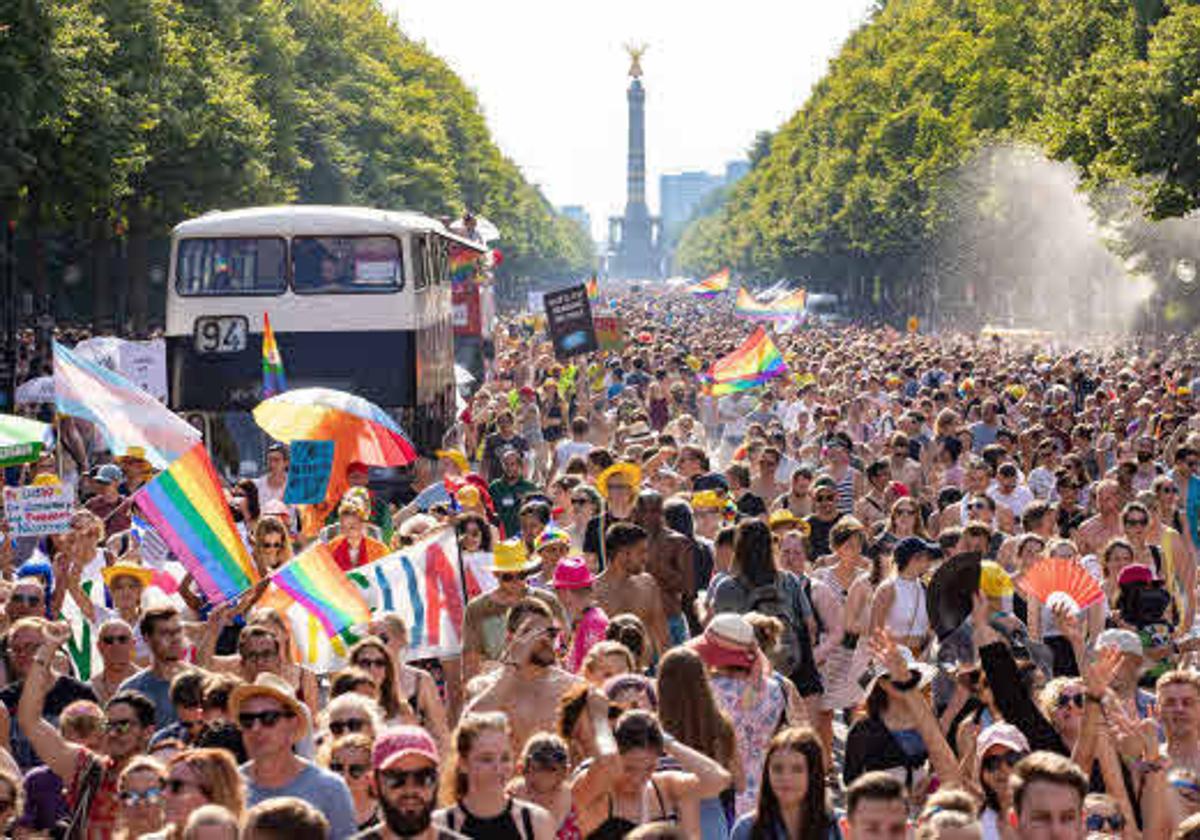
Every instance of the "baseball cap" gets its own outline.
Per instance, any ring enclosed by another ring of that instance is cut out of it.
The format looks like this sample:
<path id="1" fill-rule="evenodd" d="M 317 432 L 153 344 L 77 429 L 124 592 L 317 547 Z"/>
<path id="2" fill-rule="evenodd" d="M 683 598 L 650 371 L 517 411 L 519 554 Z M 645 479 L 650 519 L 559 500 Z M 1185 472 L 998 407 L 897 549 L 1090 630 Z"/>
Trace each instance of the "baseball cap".
<path id="1" fill-rule="evenodd" d="M 896 545 L 893 551 L 893 558 L 897 567 L 904 567 L 916 554 L 927 553 L 932 558 L 936 559 L 941 557 L 943 553 L 940 545 L 935 542 L 929 542 L 914 536 L 905 538 Z"/>
<path id="2" fill-rule="evenodd" d="M 980 733 L 977 740 L 976 755 L 983 758 L 991 748 L 999 746 L 1006 747 L 1014 751 L 1026 753 L 1030 751 L 1029 743 L 1023 733 L 1010 723 L 998 722 L 985 727 Z"/>
<path id="3" fill-rule="evenodd" d="M 372 754 L 372 762 L 375 770 L 384 770 L 407 755 L 416 755 L 424 758 L 436 766 L 439 762 L 436 744 L 430 734 L 423 728 L 415 725 L 399 725 L 387 729 L 375 739 Z"/>
<path id="4" fill-rule="evenodd" d="M 96 469 L 93 480 L 99 483 L 107 485 L 121 482 L 124 478 L 124 474 L 120 467 L 115 464 L 104 464 Z"/>

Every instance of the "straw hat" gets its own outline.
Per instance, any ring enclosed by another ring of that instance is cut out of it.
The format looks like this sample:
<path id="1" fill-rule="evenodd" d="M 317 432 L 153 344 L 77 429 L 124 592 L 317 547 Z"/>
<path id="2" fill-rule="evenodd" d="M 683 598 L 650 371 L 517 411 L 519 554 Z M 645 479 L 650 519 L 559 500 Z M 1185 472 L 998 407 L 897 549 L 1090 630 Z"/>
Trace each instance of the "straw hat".
<path id="1" fill-rule="evenodd" d="M 768 526 L 773 531 L 795 530 L 807 538 L 811 532 L 811 527 L 808 522 L 794 515 L 789 509 L 784 508 L 772 512 L 768 519 Z"/>
<path id="2" fill-rule="evenodd" d="M 980 566 L 980 577 L 979 586 L 985 595 L 994 598 L 1002 598 L 1013 594 L 1014 588 L 1012 580 L 1003 567 L 993 561 L 983 561 Z"/>
<path id="3" fill-rule="evenodd" d="M 240 713 L 242 705 L 249 699 L 262 696 L 274 699 L 296 715 L 300 722 L 295 737 L 296 742 L 308 735 L 309 721 L 306 708 L 298 701 L 290 684 L 280 676 L 267 672 L 258 674 L 254 682 L 240 685 L 231 692 L 229 702 L 232 717 L 235 721 Z"/>
<path id="4" fill-rule="evenodd" d="M 626 477 L 632 487 L 636 489 L 641 486 L 642 474 L 640 467 L 630 462 L 618 462 L 604 470 L 596 479 L 596 487 L 603 497 L 608 498 L 608 482 L 614 475 L 622 475 Z"/>
<path id="5" fill-rule="evenodd" d="M 529 558 L 523 542 L 519 539 L 511 539 L 498 543 L 495 547 L 493 553 L 493 560 L 490 569 L 494 573 L 523 573 L 540 567 L 540 561 L 536 558 Z"/>
<path id="6" fill-rule="evenodd" d="M 153 571 L 137 563 L 123 560 L 104 567 L 101 572 L 105 585 L 111 588 L 114 580 L 121 577 L 131 577 L 137 580 L 143 588 L 147 587 L 153 579 Z"/>
<path id="7" fill-rule="evenodd" d="M 704 490 L 693 494 L 691 501 L 692 510 L 703 509 L 707 510 L 714 509 L 723 509 L 726 505 L 726 496 L 713 490 Z"/>
<path id="8" fill-rule="evenodd" d="M 144 447 L 135 445 L 127 447 L 124 454 L 117 456 L 114 460 L 123 467 L 141 464 L 149 465 Z"/>

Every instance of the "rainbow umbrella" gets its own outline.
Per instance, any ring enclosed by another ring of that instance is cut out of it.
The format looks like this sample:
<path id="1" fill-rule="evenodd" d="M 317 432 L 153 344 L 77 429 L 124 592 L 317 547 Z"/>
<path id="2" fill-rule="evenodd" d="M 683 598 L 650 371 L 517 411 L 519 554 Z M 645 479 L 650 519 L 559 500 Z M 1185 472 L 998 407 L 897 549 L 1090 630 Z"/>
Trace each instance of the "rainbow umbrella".
<path id="1" fill-rule="evenodd" d="M 397 422 L 375 404 L 353 394 L 326 388 L 302 388 L 285 392 L 261 402 L 253 411 L 256 423 L 271 437 L 282 442 L 298 440 L 331 440 L 335 442 L 337 460 L 343 463 L 357 461 L 374 466 L 405 466 L 416 458 L 416 450 Z"/>
<path id="2" fill-rule="evenodd" d="M 0 414 L 0 466 L 9 466 L 36 461 L 49 438 L 50 428 L 48 424 L 16 415 Z"/>

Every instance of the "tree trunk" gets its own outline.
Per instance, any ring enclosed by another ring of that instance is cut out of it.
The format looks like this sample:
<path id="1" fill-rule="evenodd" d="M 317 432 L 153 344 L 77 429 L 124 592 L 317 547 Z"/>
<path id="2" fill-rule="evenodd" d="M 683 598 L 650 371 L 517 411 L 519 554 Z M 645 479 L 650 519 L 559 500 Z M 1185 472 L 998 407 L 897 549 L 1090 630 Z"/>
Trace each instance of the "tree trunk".
<path id="1" fill-rule="evenodd" d="M 111 243 L 108 216 L 99 212 L 93 219 L 91 225 L 91 274 L 93 297 L 93 331 L 98 334 L 106 334 L 112 331 L 112 319 L 113 305 L 110 275 Z"/>
<path id="2" fill-rule="evenodd" d="M 128 234 L 128 258 L 127 262 L 128 284 L 128 304 L 134 338 L 141 339 L 146 337 L 148 329 L 149 289 L 149 221 L 143 202 L 135 197 L 130 203 L 128 210 L 129 225 Z"/>

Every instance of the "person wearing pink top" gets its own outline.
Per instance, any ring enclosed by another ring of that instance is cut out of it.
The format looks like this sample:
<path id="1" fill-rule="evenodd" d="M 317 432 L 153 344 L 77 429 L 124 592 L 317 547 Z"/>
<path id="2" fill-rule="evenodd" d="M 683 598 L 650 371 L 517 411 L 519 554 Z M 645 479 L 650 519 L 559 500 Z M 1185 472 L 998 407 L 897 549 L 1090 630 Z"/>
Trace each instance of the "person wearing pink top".
<path id="1" fill-rule="evenodd" d="M 569 645 L 564 666 L 572 673 L 578 673 L 584 658 L 593 645 L 604 639 L 609 621 L 607 615 L 593 600 L 593 576 L 584 557 L 568 557 L 558 562 L 553 575 L 553 588 L 571 623 Z"/>

